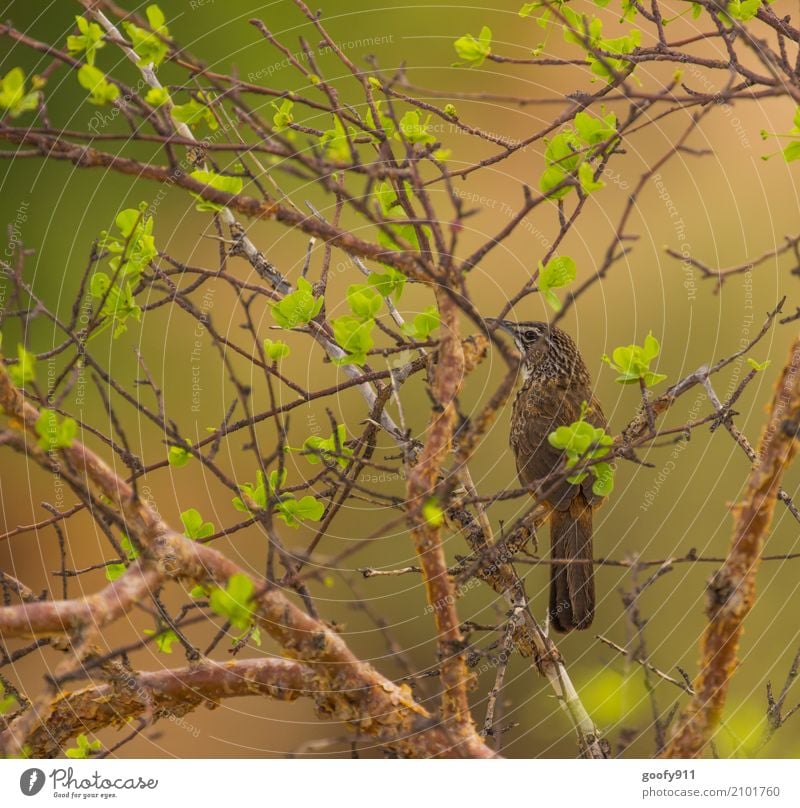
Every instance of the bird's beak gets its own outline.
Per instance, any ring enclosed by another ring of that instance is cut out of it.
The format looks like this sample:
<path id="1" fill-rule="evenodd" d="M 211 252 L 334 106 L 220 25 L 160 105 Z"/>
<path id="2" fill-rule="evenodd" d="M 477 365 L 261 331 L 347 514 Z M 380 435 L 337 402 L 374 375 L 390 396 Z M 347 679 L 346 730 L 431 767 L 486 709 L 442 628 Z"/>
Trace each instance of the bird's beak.
<path id="1" fill-rule="evenodd" d="M 513 337 L 513 332 L 511 328 L 512 324 L 507 321 L 489 317 L 490 318 L 483 318 L 489 327 L 496 327 L 496 328 L 512 335 Z"/>

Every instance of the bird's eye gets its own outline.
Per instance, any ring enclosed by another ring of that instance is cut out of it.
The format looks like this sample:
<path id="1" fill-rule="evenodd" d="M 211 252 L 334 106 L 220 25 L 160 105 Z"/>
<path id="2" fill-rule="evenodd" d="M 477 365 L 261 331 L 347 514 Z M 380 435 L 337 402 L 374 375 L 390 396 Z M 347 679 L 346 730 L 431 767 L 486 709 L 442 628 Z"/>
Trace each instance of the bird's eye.
<path id="1" fill-rule="evenodd" d="M 534 330 L 530 329 L 523 332 L 523 342 L 530 344 L 534 342 L 538 339 L 538 333 Z"/>

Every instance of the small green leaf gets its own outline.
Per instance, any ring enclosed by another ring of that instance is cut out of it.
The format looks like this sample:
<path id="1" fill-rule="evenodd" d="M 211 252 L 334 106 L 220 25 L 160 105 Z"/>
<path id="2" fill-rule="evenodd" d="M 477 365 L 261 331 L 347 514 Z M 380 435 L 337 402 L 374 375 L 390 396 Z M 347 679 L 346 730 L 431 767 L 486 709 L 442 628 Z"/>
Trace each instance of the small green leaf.
<path id="1" fill-rule="evenodd" d="M 196 540 L 209 537 L 215 533 L 215 526 L 210 522 L 204 521 L 198 510 L 194 508 L 189 508 L 181 513 L 180 517 L 185 529 L 184 534 L 187 538 Z"/>
<path id="2" fill-rule="evenodd" d="M 323 461 L 330 464 L 336 463 L 343 468 L 347 467 L 349 458 L 353 457 L 353 451 L 344 445 L 347 437 L 344 425 L 339 424 L 333 434 L 328 438 L 322 438 L 318 436 L 311 436 L 306 439 L 299 450 L 288 446 L 286 451 L 297 451 L 304 452 L 306 460 L 312 465 L 316 465 Z"/>
<path id="3" fill-rule="evenodd" d="M 281 132 L 288 128 L 294 121 L 294 117 L 292 111 L 295 102 L 285 98 L 279 107 L 276 103 L 272 102 L 272 106 L 276 111 L 273 117 L 273 124 L 276 132 Z"/>
<path id="4" fill-rule="evenodd" d="M 281 301 L 271 306 L 271 312 L 276 322 L 281 328 L 290 329 L 307 324 L 317 316 L 322 308 L 324 300 L 321 296 L 315 298 L 313 294 L 313 286 L 304 278 L 299 278 L 297 291 L 285 295 Z"/>
<path id="5" fill-rule="evenodd" d="M 621 384 L 629 384 L 638 383 L 641 379 L 648 388 L 666 379 L 666 375 L 656 373 L 650 370 L 650 364 L 660 354 L 660 346 L 658 340 L 650 333 L 646 339 L 643 346 L 631 345 L 618 347 L 613 351 L 611 359 L 606 355 L 602 356 L 603 361 L 619 373 L 616 381 Z"/>
<path id="6" fill-rule="evenodd" d="M 115 85 L 107 81 L 104 73 L 92 65 L 86 64 L 79 69 L 77 75 L 79 83 L 90 92 L 89 102 L 95 105 L 102 106 L 118 99 L 120 92 L 119 88 Z"/>
<path id="7" fill-rule="evenodd" d="M 245 631 L 249 629 L 253 622 L 256 604 L 253 598 L 255 588 L 251 579 L 243 573 L 237 573 L 230 577 L 226 585 L 225 589 L 217 588 L 212 589 L 209 596 L 209 606 L 215 613 L 224 618 L 240 631 Z"/>
<path id="8" fill-rule="evenodd" d="M 767 369 L 771 363 L 771 360 L 767 360 L 762 363 L 757 362 L 756 360 L 751 357 L 747 357 L 747 362 L 755 371 L 759 372 L 763 371 Z"/>
<path id="9" fill-rule="evenodd" d="M 75 759 L 86 759 L 92 756 L 92 753 L 98 751 L 102 748 L 100 740 L 95 740 L 90 742 L 85 734 L 81 733 L 76 737 L 77 746 L 65 750 L 65 754 L 68 758 Z"/>
<path id="10" fill-rule="evenodd" d="M 197 181 L 220 191 L 233 195 L 237 195 L 241 193 L 243 186 L 242 177 L 224 176 L 208 171 L 194 170 L 190 176 Z M 196 210 L 202 212 L 218 212 L 225 208 L 224 204 L 214 202 L 204 199 L 202 195 L 190 192 L 190 195 L 198 202 L 195 206 Z"/>
<path id="11" fill-rule="evenodd" d="M 143 633 L 148 636 L 154 636 L 156 645 L 160 653 L 168 654 L 172 654 L 172 644 L 179 640 L 177 635 L 171 628 L 160 632 L 149 629 L 144 629 Z"/>
<path id="12" fill-rule="evenodd" d="M 88 65 L 94 65 L 96 51 L 105 47 L 104 32 L 99 25 L 80 16 L 74 17 L 81 35 L 68 35 L 67 40 L 67 48 L 70 55 L 77 56 L 84 54 Z"/>
<path id="13" fill-rule="evenodd" d="M 362 320 L 368 320 L 374 317 L 382 306 L 382 295 L 370 285 L 366 284 L 352 284 L 347 291 L 347 300 L 351 310 L 355 316 Z"/>
<path id="14" fill-rule="evenodd" d="M 461 62 L 457 62 L 452 66 L 458 66 L 465 65 L 472 68 L 481 66 L 485 60 L 491 53 L 492 31 L 487 26 L 483 26 L 477 39 L 471 34 L 467 34 L 461 37 L 454 42 L 454 48 Z"/>
<path id="15" fill-rule="evenodd" d="M 13 365 L 8 365 L 7 371 L 14 384 L 22 388 L 26 383 L 34 382 L 36 377 L 36 355 L 26 350 L 22 344 L 18 342 L 17 349 L 18 363 Z"/>
<path id="16" fill-rule="evenodd" d="M 288 357 L 290 353 L 290 346 L 284 342 L 279 340 L 274 341 L 266 337 L 263 342 L 263 347 L 266 357 L 274 362 L 276 362 L 283 358 Z"/>
<path id="17" fill-rule="evenodd" d="M 25 87 L 25 75 L 21 67 L 14 67 L 5 75 L 0 83 L 0 108 L 5 109 L 12 118 L 16 118 L 28 111 L 36 110 L 39 102 L 39 92 L 35 90 L 27 94 Z"/>
<path id="18" fill-rule="evenodd" d="M 158 5 L 152 4 L 146 8 L 146 13 L 152 32 L 128 22 L 123 22 L 123 26 L 134 50 L 139 59 L 139 65 L 144 66 L 151 64 L 156 67 L 160 66 L 168 54 L 169 48 L 162 38 L 169 38 L 169 32 L 165 22 L 165 17 Z"/>
<path id="19" fill-rule="evenodd" d="M 411 145 L 426 145 L 436 142 L 436 137 L 428 131 L 430 124 L 431 115 L 428 115 L 423 123 L 420 113 L 416 110 L 408 110 L 399 121 L 399 132 L 395 132 L 395 139 L 400 140 L 404 137 Z M 403 137 L 399 134 L 402 133 Z"/>
<path id="20" fill-rule="evenodd" d="M 428 339 L 433 331 L 439 327 L 440 323 L 440 318 L 436 307 L 430 307 L 415 316 L 412 322 L 406 322 L 402 328 L 403 333 L 415 340 L 420 341 L 424 341 Z"/>
<path id="21" fill-rule="evenodd" d="M 361 318 L 350 316 L 343 316 L 332 321 L 332 325 L 335 339 L 338 345 L 345 351 L 346 355 L 339 359 L 335 360 L 336 364 L 351 364 L 364 365 L 367 360 L 367 354 L 374 344 L 372 332 L 376 322 L 372 319 L 362 320 Z"/>
<path id="22" fill-rule="evenodd" d="M 129 563 L 136 560 L 140 554 L 133 544 L 129 536 L 125 535 L 120 542 L 122 550 L 126 555 L 127 562 L 107 564 L 105 568 L 105 576 L 107 580 L 112 582 L 120 577 L 125 571 Z"/>
<path id="23" fill-rule="evenodd" d="M 444 524 L 445 520 L 445 513 L 438 503 L 436 499 L 432 498 L 427 500 L 422 509 L 422 516 L 426 523 L 432 527 L 437 528 Z"/>
<path id="24" fill-rule="evenodd" d="M 406 276 L 401 272 L 391 267 L 386 267 L 385 272 L 381 273 L 372 272 L 368 277 L 368 283 L 376 289 L 381 296 L 386 297 L 393 296 L 395 300 L 399 300 L 402 294 L 406 281 Z"/>
<path id="25" fill-rule="evenodd" d="M 552 257 L 545 266 L 540 265 L 539 270 L 538 285 L 539 289 L 551 307 L 556 311 L 560 311 L 562 307 L 560 300 L 551 290 L 565 286 L 573 282 L 576 276 L 576 266 L 574 260 L 567 256 Z"/>
<path id="26" fill-rule="evenodd" d="M 39 437 L 38 445 L 44 451 L 51 452 L 61 449 L 65 449 L 70 447 L 77 433 L 77 424 L 75 420 L 67 416 L 62 419 L 55 411 L 48 409 L 43 409 L 35 425 L 36 432 Z"/>
<path id="27" fill-rule="evenodd" d="M 581 187 L 586 195 L 596 190 L 602 189 L 605 185 L 604 181 L 594 179 L 594 169 L 590 163 L 584 162 L 579 167 L 578 176 Z"/>
<path id="28" fill-rule="evenodd" d="M 11 711 L 12 706 L 18 702 L 14 695 L 10 695 L 6 696 L 5 686 L 0 681 L 0 716 L 1 716 Z"/>
<path id="29" fill-rule="evenodd" d="M 168 461 L 169 465 L 176 468 L 180 468 L 186 465 L 192 457 L 192 455 L 190 451 L 182 446 L 170 446 L 168 452 Z"/>
<path id="30" fill-rule="evenodd" d="M 149 89 L 145 97 L 147 103 L 155 107 L 160 107 L 166 104 L 170 101 L 169 91 L 163 87 L 155 87 Z"/>

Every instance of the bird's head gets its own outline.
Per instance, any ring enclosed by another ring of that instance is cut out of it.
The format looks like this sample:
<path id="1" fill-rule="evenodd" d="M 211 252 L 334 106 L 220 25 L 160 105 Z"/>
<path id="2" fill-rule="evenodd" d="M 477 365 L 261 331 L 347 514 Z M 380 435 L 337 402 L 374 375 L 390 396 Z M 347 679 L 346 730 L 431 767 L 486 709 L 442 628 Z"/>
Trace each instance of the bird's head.
<path id="1" fill-rule="evenodd" d="M 572 374 L 576 370 L 575 365 L 579 360 L 577 349 L 569 335 L 556 327 L 545 322 L 535 321 L 526 321 L 518 322 L 493 318 L 485 318 L 486 323 L 510 335 L 522 358 L 522 373 L 526 380 L 535 375 Z"/>

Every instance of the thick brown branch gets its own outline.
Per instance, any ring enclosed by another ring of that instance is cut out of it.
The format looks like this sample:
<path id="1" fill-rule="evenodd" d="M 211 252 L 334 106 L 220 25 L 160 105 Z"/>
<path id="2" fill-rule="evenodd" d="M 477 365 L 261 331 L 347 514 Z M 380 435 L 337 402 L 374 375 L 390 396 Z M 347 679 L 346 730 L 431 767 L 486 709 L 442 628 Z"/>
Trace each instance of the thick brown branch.
<path id="1" fill-rule="evenodd" d="M 782 475 L 796 453 L 800 413 L 800 339 L 796 339 L 779 380 L 770 410 L 770 417 L 760 439 L 758 460 L 751 473 L 744 499 L 734 510 L 735 524 L 729 552 L 725 563 L 709 583 L 707 612 L 709 621 L 702 640 L 702 658 L 700 671 L 693 684 L 695 694 L 682 716 L 663 756 L 677 758 L 695 757 L 701 754 L 720 721 L 730 681 L 738 665 L 738 650 L 744 622 L 755 601 L 757 571 L 774 512 Z"/>

